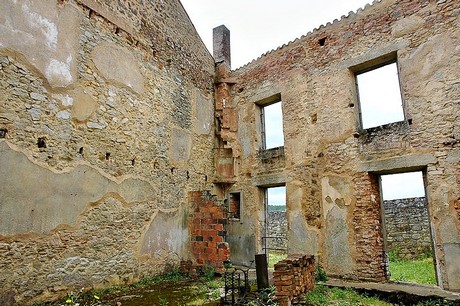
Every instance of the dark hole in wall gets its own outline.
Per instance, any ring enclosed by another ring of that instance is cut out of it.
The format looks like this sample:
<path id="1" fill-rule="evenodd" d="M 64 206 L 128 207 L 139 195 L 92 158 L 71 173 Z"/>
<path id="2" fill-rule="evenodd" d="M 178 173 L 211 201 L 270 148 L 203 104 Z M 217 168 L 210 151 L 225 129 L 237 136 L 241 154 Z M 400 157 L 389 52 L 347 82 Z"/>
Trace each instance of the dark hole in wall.
<path id="1" fill-rule="evenodd" d="M 316 113 L 312 115 L 311 116 L 311 121 L 313 124 L 317 123 L 317 114 Z"/>
<path id="2" fill-rule="evenodd" d="M 111 153 L 107 152 L 105 155 L 105 160 L 109 160 L 110 159 Z"/>
<path id="3" fill-rule="evenodd" d="M 0 128 L 0 138 L 5 138 L 8 131 L 6 128 Z"/>
<path id="4" fill-rule="evenodd" d="M 408 124 L 411 125 L 412 125 L 412 119 L 410 119 L 412 118 L 408 119 Z"/>
<path id="5" fill-rule="evenodd" d="M 84 148 L 82 147 L 80 147 L 78 153 L 81 155 L 83 155 Z"/>
<path id="6" fill-rule="evenodd" d="M 46 148 L 47 146 L 46 147 L 46 142 L 44 137 L 39 137 L 37 140 L 37 144 L 38 148 Z"/>
<path id="7" fill-rule="evenodd" d="M 204 177 L 205 182 L 206 181 L 208 180 L 208 176 L 206 174 Z"/>
<path id="8" fill-rule="evenodd" d="M 135 162 L 136 158 L 134 157 L 131 161 L 131 165 L 134 166 L 135 164 Z"/>
<path id="9" fill-rule="evenodd" d="M 175 171 L 175 167 L 172 167 L 171 170 L 170 168 L 171 174 L 174 174 Z"/>
<path id="10" fill-rule="evenodd" d="M 327 37 L 322 37 L 324 38 L 320 38 L 318 41 L 318 43 L 320 46 L 324 46 L 326 43 Z"/>
<path id="11" fill-rule="evenodd" d="M 241 193 L 238 192 L 234 192 L 229 194 L 229 201 L 228 206 L 229 212 L 231 217 L 236 219 L 240 219 L 241 199 Z"/>
<path id="12" fill-rule="evenodd" d="M 186 176 L 187 180 L 190 179 L 189 171 L 186 171 Z"/>

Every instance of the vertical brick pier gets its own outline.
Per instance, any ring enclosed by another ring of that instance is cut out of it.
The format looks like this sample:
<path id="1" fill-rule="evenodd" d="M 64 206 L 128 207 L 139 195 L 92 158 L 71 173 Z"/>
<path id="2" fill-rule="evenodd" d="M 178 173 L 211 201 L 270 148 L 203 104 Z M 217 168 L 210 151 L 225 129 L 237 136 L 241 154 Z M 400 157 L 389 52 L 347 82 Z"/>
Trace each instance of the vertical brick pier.
<path id="1" fill-rule="evenodd" d="M 210 191 L 195 191 L 189 192 L 190 208 L 189 220 L 190 224 L 191 251 L 197 265 L 211 266 L 216 267 L 218 271 L 223 271 L 223 263 L 229 259 L 230 251 L 228 243 L 224 242 L 226 234 L 225 227 L 227 223 L 225 208 L 215 197 L 211 195 Z"/>
<path id="2" fill-rule="evenodd" d="M 297 297 L 313 289 L 314 283 L 315 260 L 313 255 L 304 255 L 294 254 L 274 265 L 273 279 L 275 287 L 275 293 L 279 306 L 288 306 L 297 299 Z"/>

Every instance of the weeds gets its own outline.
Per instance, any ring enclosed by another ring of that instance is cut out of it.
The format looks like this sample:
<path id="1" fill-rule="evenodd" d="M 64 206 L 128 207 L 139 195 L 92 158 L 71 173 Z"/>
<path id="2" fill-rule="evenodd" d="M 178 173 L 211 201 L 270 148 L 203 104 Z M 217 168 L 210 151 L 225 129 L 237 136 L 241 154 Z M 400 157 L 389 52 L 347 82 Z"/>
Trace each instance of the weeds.
<path id="1" fill-rule="evenodd" d="M 371 306 L 388 306 L 393 305 L 375 298 L 362 295 L 351 289 L 330 288 L 326 286 L 321 285 L 317 285 L 314 289 L 306 294 L 305 298 L 307 305 L 316 306 L 331 305 L 350 306 L 354 305 Z"/>
<path id="2" fill-rule="evenodd" d="M 268 267 L 270 268 L 274 268 L 274 265 L 280 261 L 286 259 L 287 255 L 288 254 L 284 252 L 280 252 L 270 251 L 268 255 Z"/>
<path id="3" fill-rule="evenodd" d="M 389 268 L 390 273 L 392 281 L 408 282 L 420 284 L 436 285 L 437 283 L 435 274 L 434 265 L 432 257 L 426 257 L 422 259 L 410 260 L 399 260 L 391 261 L 390 259 Z"/>
<path id="4" fill-rule="evenodd" d="M 207 266 L 202 269 L 202 275 L 205 281 L 207 282 L 211 282 L 215 277 L 215 271 L 216 271 L 215 267 Z"/>
<path id="5" fill-rule="evenodd" d="M 318 263 L 316 267 L 315 274 L 314 272 L 315 281 L 318 282 L 326 282 L 328 279 L 327 275 L 322 266 Z"/>

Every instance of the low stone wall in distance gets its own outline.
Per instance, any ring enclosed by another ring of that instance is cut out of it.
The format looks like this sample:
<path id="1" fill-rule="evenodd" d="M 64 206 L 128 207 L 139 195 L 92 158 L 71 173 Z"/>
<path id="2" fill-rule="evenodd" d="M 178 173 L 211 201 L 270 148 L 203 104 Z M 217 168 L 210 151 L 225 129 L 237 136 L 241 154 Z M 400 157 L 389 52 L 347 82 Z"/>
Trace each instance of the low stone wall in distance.
<path id="1" fill-rule="evenodd" d="M 385 218 L 385 222 L 387 237 L 388 250 L 396 253 L 398 257 L 408 259 L 415 258 L 424 254 L 430 253 L 432 248 L 431 243 L 430 227 L 426 202 L 425 197 L 419 197 L 415 198 L 410 198 L 384 201 Z"/>
<path id="2" fill-rule="evenodd" d="M 276 238 L 269 239 L 268 243 L 270 248 L 283 249 L 287 250 L 287 222 L 286 211 L 279 211 L 273 210 L 275 211 L 268 211 L 268 232 L 270 237 L 280 237 Z"/>
<path id="3" fill-rule="evenodd" d="M 314 282 L 315 260 L 313 255 L 294 254 L 274 265 L 273 279 L 277 301 L 280 306 L 287 306 L 293 304 L 299 296 L 304 294 L 314 288 Z"/>

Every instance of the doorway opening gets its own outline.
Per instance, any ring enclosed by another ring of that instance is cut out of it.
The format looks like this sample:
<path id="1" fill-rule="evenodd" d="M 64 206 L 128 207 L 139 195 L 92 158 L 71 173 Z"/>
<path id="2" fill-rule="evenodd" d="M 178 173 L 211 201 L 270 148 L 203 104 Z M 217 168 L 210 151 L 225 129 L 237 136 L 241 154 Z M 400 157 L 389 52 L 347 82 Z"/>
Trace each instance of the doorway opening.
<path id="1" fill-rule="evenodd" d="M 279 261 L 285 259 L 287 256 L 287 226 L 286 203 L 286 186 L 278 186 L 276 187 L 271 187 L 265 188 L 265 208 L 266 222 L 265 235 L 263 238 L 263 245 L 268 261 L 269 267 L 273 268 L 273 265 Z"/>
<path id="2" fill-rule="evenodd" d="M 433 285 L 437 285 L 435 262 L 435 255 L 433 251 L 433 242 L 431 233 L 430 218 L 427 203 L 424 180 L 422 171 L 384 175 L 380 175 L 380 185 L 382 197 L 382 210 L 384 223 L 385 249 L 389 279 L 393 281 Z"/>

